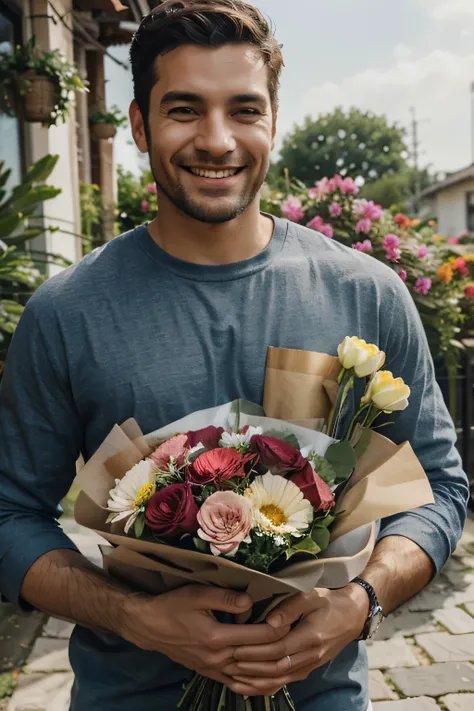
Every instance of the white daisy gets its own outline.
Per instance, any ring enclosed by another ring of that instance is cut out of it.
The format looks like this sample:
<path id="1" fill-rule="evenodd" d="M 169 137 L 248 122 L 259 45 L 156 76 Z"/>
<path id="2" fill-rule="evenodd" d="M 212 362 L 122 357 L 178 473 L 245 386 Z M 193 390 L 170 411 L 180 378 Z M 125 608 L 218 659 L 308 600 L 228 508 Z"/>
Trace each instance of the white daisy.
<path id="1" fill-rule="evenodd" d="M 244 495 L 250 499 L 253 507 L 253 517 L 255 526 L 267 532 L 281 535 L 286 534 L 291 534 L 295 536 L 302 536 L 313 520 L 314 515 L 311 503 L 305 499 L 299 487 L 289 480 L 277 475 L 268 472 L 264 475 L 256 477 Z"/>
<path id="2" fill-rule="evenodd" d="M 233 432 L 229 433 L 224 431 L 219 442 L 219 446 L 223 448 L 234 448 L 238 450 L 242 448 L 247 449 L 250 447 L 250 441 L 253 435 L 261 435 L 263 431 L 261 427 L 255 427 L 249 426 L 246 432 L 242 434 Z"/>
<path id="3" fill-rule="evenodd" d="M 144 510 L 144 506 L 155 492 L 156 486 L 156 478 L 157 468 L 151 460 L 145 459 L 137 464 L 130 470 L 125 475 L 122 479 L 116 479 L 116 487 L 110 491 L 110 498 L 107 503 L 107 509 L 112 512 L 108 517 L 107 522 L 115 522 L 128 518 L 125 527 L 125 533 L 127 533 L 135 521 L 141 510 Z"/>

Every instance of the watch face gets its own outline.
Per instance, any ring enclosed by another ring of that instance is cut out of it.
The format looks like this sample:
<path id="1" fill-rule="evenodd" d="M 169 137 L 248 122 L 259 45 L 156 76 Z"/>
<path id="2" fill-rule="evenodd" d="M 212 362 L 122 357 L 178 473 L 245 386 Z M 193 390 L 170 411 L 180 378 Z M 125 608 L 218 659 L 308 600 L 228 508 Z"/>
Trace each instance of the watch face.
<path id="1" fill-rule="evenodd" d="M 368 639 L 374 636 L 377 631 L 384 618 L 382 608 L 378 606 L 373 609 L 372 616 L 369 627 Z"/>

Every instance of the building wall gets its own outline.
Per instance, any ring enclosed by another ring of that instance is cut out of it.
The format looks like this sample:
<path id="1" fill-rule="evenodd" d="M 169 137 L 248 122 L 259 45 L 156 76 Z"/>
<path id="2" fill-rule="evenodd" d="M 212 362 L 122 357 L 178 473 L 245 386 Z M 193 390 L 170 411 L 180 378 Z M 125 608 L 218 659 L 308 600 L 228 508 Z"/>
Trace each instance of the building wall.
<path id="1" fill-rule="evenodd" d="M 435 207 L 435 213 L 438 219 L 438 230 L 440 234 L 448 236 L 458 236 L 467 229 L 466 193 L 470 192 L 474 192 L 474 179 L 444 189 L 436 194 Z"/>
<path id="2" fill-rule="evenodd" d="M 36 123 L 27 124 L 27 164 L 32 163 L 47 154 L 59 154 L 59 160 L 47 183 L 61 188 L 62 192 L 55 198 L 42 204 L 45 226 L 60 227 L 57 232 L 48 232 L 42 237 L 38 238 L 35 248 L 61 255 L 74 263 L 80 258 L 82 251 L 80 237 L 80 222 L 78 159 L 76 133 L 76 109 L 72 106 L 66 123 L 48 129 Z M 33 17 L 37 15 L 54 15 L 46 0 L 32 0 L 24 3 L 23 13 L 25 18 L 24 35 L 26 39 L 35 33 L 37 46 L 43 50 L 56 49 L 62 50 L 69 60 L 73 62 L 73 34 L 58 18 L 56 23 L 45 17 Z M 67 26 L 72 27 L 72 0 L 55 0 L 54 7 L 63 18 Z M 61 268 L 49 264 L 48 271 L 49 277 Z M 31 13 L 32 19 L 26 19 Z"/>

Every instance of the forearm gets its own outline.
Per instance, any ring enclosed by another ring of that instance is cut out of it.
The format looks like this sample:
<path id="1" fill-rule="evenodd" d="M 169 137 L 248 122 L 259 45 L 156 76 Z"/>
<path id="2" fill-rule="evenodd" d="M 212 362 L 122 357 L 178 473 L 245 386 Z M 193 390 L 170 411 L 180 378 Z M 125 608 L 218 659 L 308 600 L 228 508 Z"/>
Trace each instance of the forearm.
<path id="1" fill-rule="evenodd" d="M 111 578 L 76 551 L 64 549 L 50 551 L 38 559 L 29 569 L 23 581 L 21 592 L 22 598 L 36 608 L 51 615 L 74 622 L 86 627 L 101 629 L 122 636 L 124 611 L 134 594 L 131 588 Z"/>
<path id="2" fill-rule="evenodd" d="M 415 543 L 409 539 L 398 535 L 384 537 L 377 545 L 367 567 L 360 577 L 370 583 L 376 592 L 385 615 L 393 611 L 423 589 L 430 581 L 435 573 L 435 568 L 429 556 Z"/>

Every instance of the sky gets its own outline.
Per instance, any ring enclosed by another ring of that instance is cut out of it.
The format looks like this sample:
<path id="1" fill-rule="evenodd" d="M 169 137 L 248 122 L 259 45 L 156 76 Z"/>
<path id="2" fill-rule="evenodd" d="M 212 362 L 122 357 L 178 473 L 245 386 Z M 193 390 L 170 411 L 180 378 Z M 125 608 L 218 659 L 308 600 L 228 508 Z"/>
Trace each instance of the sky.
<path id="1" fill-rule="evenodd" d="M 254 0 L 254 4 L 273 20 L 278 41 L 284 45 L 285 68 L 282 76 L 276 157 L 282 138 L 308 114 L 314 117 L 340 106 L 346 109 L 353 106 L 383 115 L 411 131 L 410 107 L 414 107 L 419 120 L 420 164 L 440 173 L 457 170 L 474 161 L 474 121 L 470 89 L 474 76 L 474 0 L 317 0 Z M 108 105 L 117 104 L 125 113 L 132 98 L 131 73 L 106 58 L 107 99 Z M 115 141 L 117 161 L 134 173 L 147 166 L 146 158 L 139 158 L 128 127 L 120 130 Z M 128 63 L 128 47 L 118 47 L 110 51 L 122 61 Z"/>

